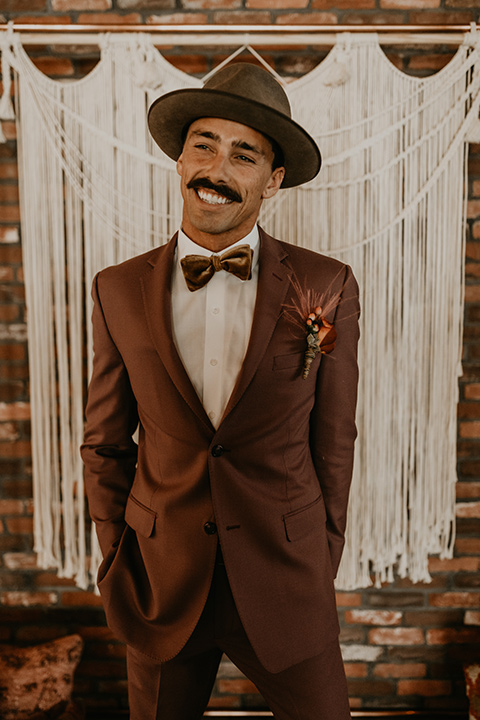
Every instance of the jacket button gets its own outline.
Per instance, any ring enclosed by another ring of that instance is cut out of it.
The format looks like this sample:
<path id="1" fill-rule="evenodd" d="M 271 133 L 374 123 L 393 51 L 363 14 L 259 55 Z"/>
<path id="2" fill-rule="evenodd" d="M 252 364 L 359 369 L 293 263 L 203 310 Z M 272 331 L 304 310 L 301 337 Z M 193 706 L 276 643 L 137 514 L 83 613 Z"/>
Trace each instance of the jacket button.
<path id="1" fill-rule="evenodd" d="M 224 447 L 221 445 L 216 445 L 212 448 L 211 454 L 215 457 L 220 457 L 224 452 Z"/>
<path id="2" fill-rule="evenodd" d="M 206 522 L 203 527 L 204 531 L 207 535 L 213 535 L 217 533 L 217 527 L 215 523 L 213 522 Z"/>

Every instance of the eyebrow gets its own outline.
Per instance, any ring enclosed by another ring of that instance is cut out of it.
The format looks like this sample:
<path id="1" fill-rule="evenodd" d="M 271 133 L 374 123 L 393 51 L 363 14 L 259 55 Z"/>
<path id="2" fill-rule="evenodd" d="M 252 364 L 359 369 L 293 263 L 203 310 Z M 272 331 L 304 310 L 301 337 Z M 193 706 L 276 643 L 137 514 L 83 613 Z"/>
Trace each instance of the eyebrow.
<path id="1" fill-rule="evenodd" d="M 265 154 L 258 146 L 249 144 L 245 141 L 240 140 L 232 141 L 232 148 L 237 148 L 252 152 L 259 156 L 264 156 Z M 221 137 L 217 134 L 209 131 L 193 130 L 192 135 L 203 137 L 210 139 L 218 143 L 221 143 Z"/>

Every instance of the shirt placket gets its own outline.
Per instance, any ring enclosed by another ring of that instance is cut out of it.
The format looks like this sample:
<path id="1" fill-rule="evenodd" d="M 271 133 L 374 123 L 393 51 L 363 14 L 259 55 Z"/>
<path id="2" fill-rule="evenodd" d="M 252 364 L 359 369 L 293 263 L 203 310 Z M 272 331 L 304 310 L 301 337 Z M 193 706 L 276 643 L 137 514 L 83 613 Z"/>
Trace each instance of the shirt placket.
<path id="1" fill-rule="evenodd" d="M 205 342 L 203 383 L 203 403 L 206 411 L 213 425 L 217 427 L 224 409 L 224 390 L 223 386 L 224 370 L 225 313 L 225 283 L 224 272 L 218 272 L 206 286 L 207 293 L 206 302 Z"/>

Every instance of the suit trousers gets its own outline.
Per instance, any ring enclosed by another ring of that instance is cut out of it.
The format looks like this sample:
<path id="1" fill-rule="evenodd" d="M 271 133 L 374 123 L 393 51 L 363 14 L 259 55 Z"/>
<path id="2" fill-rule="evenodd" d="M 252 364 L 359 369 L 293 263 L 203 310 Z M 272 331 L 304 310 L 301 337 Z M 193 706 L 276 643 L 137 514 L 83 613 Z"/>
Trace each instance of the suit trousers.
<path id="1" fill-rule="evenodd" d="M 256 685 L 277 720 L 350 720 L 350 714 L 345 674 L 338 639 L 328 645 L 321 654 L 277 673 L 270 673 L 261 665 L 252 648 L 238 615 L 228 581 L 222 557 L 219 552 L 209 595 L 202 615 L 191 637 L 178 655 L 168 662 L 158 663 L 128 645 L 127 656 L 128 688 L 131 720 L 201 720 L 209 700 L 223 652 Z"/>

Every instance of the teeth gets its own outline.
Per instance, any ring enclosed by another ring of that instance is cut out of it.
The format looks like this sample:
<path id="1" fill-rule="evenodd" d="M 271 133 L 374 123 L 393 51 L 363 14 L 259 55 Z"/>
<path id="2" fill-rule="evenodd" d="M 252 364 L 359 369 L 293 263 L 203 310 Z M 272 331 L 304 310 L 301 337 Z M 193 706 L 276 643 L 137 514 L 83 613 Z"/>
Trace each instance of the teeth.
<path id="1" fill-rule="evenodd" d="M 200 198 L 204 201 L 210 204 L 223 205 L 232 202 L 224 197 L 206 192 L 205 190 L 199 189 L 197 192 Z"/>

